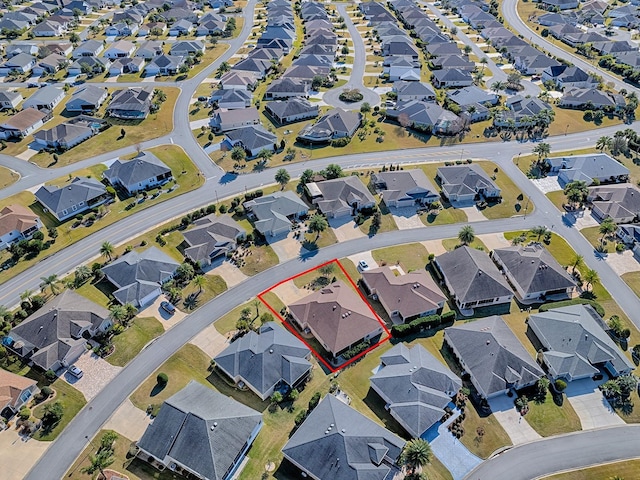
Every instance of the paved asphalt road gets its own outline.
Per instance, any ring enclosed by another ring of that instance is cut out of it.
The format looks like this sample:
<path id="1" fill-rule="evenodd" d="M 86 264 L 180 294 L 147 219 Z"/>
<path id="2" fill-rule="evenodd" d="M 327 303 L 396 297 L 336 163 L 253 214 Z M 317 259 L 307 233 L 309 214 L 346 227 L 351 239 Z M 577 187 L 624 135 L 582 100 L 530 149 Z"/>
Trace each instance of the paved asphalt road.
<path id="1" fill-rule="evenodd" d="M 627 425 L 616 427 L 592 430 L 548 438 L 514 447 L 479 465 L 465 477 L 465 480 L 528 480 L 540 478 L 562 470 L 576 470 L 603 463 L 640 457 L 640 425 Z"/>
<path id="2" fill-rule="evenodd" d="M 343 18 L 354 46 L 354 60 L 349 81 L 343 87 L 329 90 L 323 95 L 323 101 L 330 105 L 349 110 L 359 110 L 362 103 L 368 102 L 371 107 L 380 104 L 380 99 L 379 95 L 369 88 L 364 86 L 363 79 L 366 63 L 366 49 L 362 38 L 347 12 L 345 4 L 337 4 L 337 11 Z M 339 99 L 339 95 L 345 89 L 358 89 L 363 95 L 363 101 L 351 103 L 344 102 Z"/>
<path id="3" fill-rule="evenodd" d="M 228 291 L 201 308 L 150 345 L 119 374 L 107 390 L 99 394 L 77 416 L 51 446 L 26 478 L 60 478 L 93 435 L 132 391 L 177 349 L 217 318 L 271 285 L 274 278 L 285 278 L 328 259 L 354 254 L 363 249 L 362 240 L 333 245 L 307 257 L 286 262 L 258 275 Z M 474 229 L 478 234 L 531 228 L 535 224 L 545 223 L 566 237 L 578 252 L 584 255 L 589 266 L 598 269 L 603 282 L 626 312 L 638 311 L 640 301 L 606 264 L 597 260 L 591 247 L 578 232 L 563 223 L 561 214 L 526 178 L 511 161 L 512 156 L 528 153 L 534 144 L 506 143 L 486 143 L 353 155 L 339 160 L 344 167 L 369 167 L 389 162 L 436 161 L 457 158 L 489 158 L 497 162 L 503 171 L 508 173 L 537 207 L 536 212 L 524 217 L 474 223 Z M 224 176 L 198 190 L 151 208 L 108 227 L 38 264 L 27 273 L 4 285 L 0 303 L 11 305 L 10 300 L 34 284 L 28 277 L 37 279 L 45 274 L 66 272 L 95 255 L 101 242 L 107 239 L 115 243 L 121 243 L 131 236 L 187 211 L 214 201 L 218 194 L 220 198 L 273 182 L 272 172 L 268 171 L 235 177 Z M 170 137 L 184 147 L 209 178 L 222 173 L 215 165 L 206 173 L 206 156 L 189 131 L 187 115 L 188 101 L 193 91 L 196 79 L 201 80 L 216 68 L 216 64 L 198 76 L 182 84 L 183 94 L 175 115 L 175 128 Z M 391 232 L 367 239 L 366 249 L 372 249 L 400 243 L 456 236 L 459 224 L 437 227 Z M 612 133 L 620 127 L 611 128 L 548 139 L 555 150 L 594 143 L 598 136 Z M 293 165 L 289 169 L 293 178 L 305 168 L 319 169 L 336 159 L 322 159 Z M 241 44 L 250 22 L 246 22 L 241 35 L 227 53 L 229 57 Z M 42 174 L 28 169 L 26 179 Z M 255 0 L 251 0 L 244 12 L 255 5 Z M 107 158 L 113 158 L 118 152 L 111 152 Z"/>

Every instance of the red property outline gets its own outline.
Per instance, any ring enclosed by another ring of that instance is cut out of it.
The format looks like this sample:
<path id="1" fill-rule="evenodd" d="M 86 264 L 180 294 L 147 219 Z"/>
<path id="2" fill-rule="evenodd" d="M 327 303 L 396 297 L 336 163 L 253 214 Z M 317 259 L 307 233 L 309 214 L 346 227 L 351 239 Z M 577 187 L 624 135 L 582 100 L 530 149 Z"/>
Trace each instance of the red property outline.
<path id="1" fill-rule="evenodd" d="M 338 259 L 333 259 L 281 281 L 257 295 L 261 302 L 278 318 L 284 326 L 307 346 L 318 360 L 332 373 L 339 371 L 362 357 L 382 344 L 390 340 L 391 335 L 385 324 L 373 309 L 362 293 L 344 268 Z M 387 336 L 378 342 L 337 368 L 332 366 L 290 325 L 285 320 L 280 313 L 275 310 L 263 297 L 266 294 L 281 285 L 320 268 L 331 263 L 336 263 L 351 285 L 381 325 Z"/>

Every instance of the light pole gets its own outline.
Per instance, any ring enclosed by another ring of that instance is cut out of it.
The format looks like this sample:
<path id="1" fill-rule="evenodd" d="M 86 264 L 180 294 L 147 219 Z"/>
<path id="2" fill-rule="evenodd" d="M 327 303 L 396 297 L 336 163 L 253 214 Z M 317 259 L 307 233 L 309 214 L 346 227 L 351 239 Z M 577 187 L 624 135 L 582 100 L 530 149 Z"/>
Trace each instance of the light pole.
<path id="1" fill-rule="evenodd" d="M 521 153 L 522 152 L 519 152 L 517 157 L 516 160 L 516 165 L 519 166 L 519 160 Z"/>
<path id="2" fill-rule="evenodd" d="M 526 218 L 526 216 L 528 208 L 530 198 L 531 197 L 527 196 L 527 200 L 525 206 L 524 218 Z"/>
<path id="3" fill-rule="evenodd" d="M 564 135 L 566 136 L 567 134 L 568 129 L 570 125 L 568 123 L 566 126 Z"/>

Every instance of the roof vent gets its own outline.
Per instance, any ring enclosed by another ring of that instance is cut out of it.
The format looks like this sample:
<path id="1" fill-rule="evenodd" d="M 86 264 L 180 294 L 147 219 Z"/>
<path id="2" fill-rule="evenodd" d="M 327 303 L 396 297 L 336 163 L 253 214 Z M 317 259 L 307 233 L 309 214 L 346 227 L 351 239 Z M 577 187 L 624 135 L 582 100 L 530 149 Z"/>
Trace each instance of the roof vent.
<path id="1" fill-rule="evenodd" d="M 491 343 L 490 340 L 487 340 L 486 343 L 488 345 Z"/>
<path id="2" fill-rule="evenodd" d="M 209 428 L 213 431 L 215 427 L 213 425 Z"/>
<path id="3" fill-rule="evenodd" d="M 216 423 L 215 421 L 213 424 L 213 427 L 217 427 L 218 425 L 217 421 Z"/>
<path id="4" fill-rule="evenodd" d="M 344 428 L 340 431 L 343 433 L 347 432 L 346 431 Z"/>
<path id="5" fill-rule="evenodd" d="M 270 349 L 269 352 L 271 355 L 273 353 L 273 349 Z"/>
<path id="6" fill-rule="evenodd" d="M 325 433 L 326 436 L 329 432 L 329 430 L 325 430 L 324 434 Z"/>
<path id="7" fill-rule="evenodd" d="M 333 310 L 336 310 L 337 306 L 335 305 L 333 305 Z"/>
<path id="8" fill-rule="evenodd" d="M 330 427 L 334 427 L 335 426 L 333 422 L 332 424 L 331 422 Z"/>

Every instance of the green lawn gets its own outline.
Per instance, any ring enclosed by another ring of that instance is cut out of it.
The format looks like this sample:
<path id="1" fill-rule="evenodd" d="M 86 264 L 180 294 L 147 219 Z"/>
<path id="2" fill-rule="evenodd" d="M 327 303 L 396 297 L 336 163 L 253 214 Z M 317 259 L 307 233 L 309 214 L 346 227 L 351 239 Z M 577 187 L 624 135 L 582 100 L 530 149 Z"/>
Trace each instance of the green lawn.
<path id="1" fill-rule="evenodd" d="M 42 418 L 44 414 L 44 406 L 49 402 L 54 402 L 58 401 L 62 404 L 64 412 L 60 422 L 50 431 L 40 430 L 36 433 L 34 438 L 41 441 L 54 441 L 66 426 L 84 406 L 87 403 L 82 393 L 71 386 L 62 379 L 58 379 L 50 386 L 56 393 L 55 397 L 42 404 L 38 405 L 33 411 L 33 415 L 38 418 Z"/>
<path id="2" fill-rule="evenodd" d="M 0 190 L 14 183 L 19 179 L 19 175 L 11 170 L 5 167 L 0 167 Z"/>
<path id="3" fill-rule="evenodd" d="M 564 211 L 564 205 L 567 201 L 565 194 L 562 190 L 555 191 L 549 192 L 545 194 L 550 201 L 561 211 Z"/>
<path id="4" fill-rule="evenodd" d="M 123 473 L 131 480 L 147 480 L 151 479 L 160 480 L 181 480 L 186 478 L 178 474 L 167 469 L 162 472 L 152 467 L 148 464 L 136 458 L 129 455 L 129 449 L 135 442 L 119 434 L 114 446 L 114 462 L 107 468 Z M 88 476 L 81 470 L 90 465 L 89 456 L 95 455 L 96 451 L 95 445 L 100 445 L 100 440 L 104 433 L 110 430 L 100 430 L 79 456 L 67 473 L 64 478 L 74 480 L 87 480 Z"/>
<path id="5" fill-rule="evenodd" d="M 381 233 L 398 230 L 398 228 L 389 209 L 383 201 L 378 203 L 378 205 L 381 215 L 381 222 L 379 227 L 375 233 Z M 370 229 L 372 228 L 373 216 L 369 216 L 359 227 L 362 232 L 368 235 L 372 235 L 374 232 Z"/>
<path id="6" fill-rule="evenodd" d="M 139 353 L 145 345 L 155 338 L 163 334 L 165 330 L 160 322 L 155 317 L 136 317 L 124 332 L 114 337 L 113 342 L 116 350 L 110 355 L 106 359 L 110 364 L 123 367 Z"/>
<path id="7" fill-rule="evenodd" d="M 111 127 L 66 152 L 58 154 L 58 162 L 54 163 L 52 155 L 48 153 L 36 154 L 29 160 L 42 167 L 61 167 L 86 158 L 101 152 L 105 152 L 133 145 L 168 134 L 173 128 L 173 111 L 179 92 L 179 88 L 165 87 L 160 89 L 165 92 L 167 98 L 157 113 L 151 114 L 143 121 L 126 121 L 115 119 L 110 119 Z M 30 136 L 23 140 L 25 146 L 33 140 Z M 125 137 L 121 138 L 121 129 L 124 129 L 126 133 Z M 48 123 L 44 126 L 49 128 L 54 125 Z"/>
<path id="8" fill-rule="evenodd" d="M 116 289 L 114 285 L 105 278 L 98 282 L 90 280 L 86 282 L 75 290 L 77 293 L 102 306 L 108 309 L 112 303 L 113 293 Z M 74 275 L 70 275 L 70 279 L 72 279 Z"/>
<path id="9" fill-rule="evenodd" d="M 624 273 L 621 277 L 634 292 L 638 296 L 640 297 L 640 272 L 636 271 L 637 272 L 630 272 Z"/>
<path id="10" fill-rule="evenodd" d="M 603 248 L 602 252 L 606 252 L 612 254 L 616 254 L 616 243 L 617 245 L 615 234 L 611 236 L 607 236 L 603 242 L 601 242 L 602 235 L 599 231 L 599 226 L 583 228 L 580 232 L 591 244 L 594 248 L 601 247 Z"/>
<path id="11" fill-rule="evenodd" d="M 34 264 L 91 234 L 128 216 L 154 205 L 200 187 L 204 182 L 204 178 L 200 175 L 196 166 L 188 157 L 182 148 L 176 145 L 163 145 L 149 150 L 168 165 L 172 170 L 179 187 L 169 193 L 164 193 L 155 199 L 149 198 L 128 211 L 124 208 L 132 201 L 128 199 L 120 200 L 116 198 L 115 202 L 108 207 L 108 213 L 90 226 L 84 226 L 72 228 L 73 220 L 69 220 L 63 223 L 58 222 L 51 214 L 45 213 L 31 192 L 22 192 L 0 201 L 1 206 L 9 205 L 17 203 L 29 208 L 39 215 L 45 227 L 57 227 L 58 236 L 54 243 L 37 257 L 30 260 L 22 260 L 12 268 L 0 272 L 0 284 L 25 270 Z M 106 166 L 98 165 L 87 169 L 83 169 L 77 172 L 81 175 L 90 175 L 94 178 L 98 178 Z M 66 183 L 69 178 L 64 176 L 49 183 L 58 185 Z M 50 240 L 45 230 L 45 241 Z"/>
<path id="12" fill-rule="evenodd" d="M 267 244 L 261 245 L 252 245 L 251 250 L 252 254 L 244 257 L 245 263 L 239 267 L 242 272 L 243 273 L 248 276 L 252 276 L 280 263 L 279 259 L 272 247 Z"/>
<path id="13" fill-rule="evenodd" d="M 443 247 L 448 251 L 454 250 L 461 242 L 457 238 L 453 238 L 449 239 L 443 239 L 442 242 Z M 477 237 L 476 237 L 472 243 L 468 245 L 471 248 L 477 248 L 482 247 L 480 248 L 489 254 L 489 251 L 482 241 Z"/>
<path id="14" fill-rule="evenodd" d="M 412 243 L 410 244 L 405 244 L 372 251 L 372 256 L 379 265 L 387 264 L 388 265 L 399 265 L 405 273 L 415 270 L 424 269 L 428 261 L 428 253 L 426 248 L 420 243 Z"/>
<path id="15" fill-rule="evenodd" d="M 252 302 L 247 302 L 239 306 L 227 313 L 223 316 L 218 319 L 216 319 L 214 324 L 217 331 L 222 334 L 225 335 L 232 331 L 236 330 L 236 323 L 240 316 L 242 310 L 248 307 L 254 309 Z M 265 312 L 266 308 L 262 307 Z"/>
<path id="16" fill-rule="evenodd" d="M 307 286 L 311 286 L 318 277 L 322 277 L 321 272 L 317 269 L 315 269 L 303 275 L 301 275 L 293 279 L 293 282 L 296 287 L 301 289 Z M 330 278 L 334 277 L 338 280 L 342 281 L 348 284 L 351 283 L 347 277 L 343 272 L 338 266 L 337 264 L 333 264 L 333 271 L 327 276 Z M 358 281 L 355 277 L 350 279 L 355 283 Z"/>
<path id="17" fill-rule="evenodd" d="M 569 401 L 565 397 L 561 407 L 555 404 L 550 392 L 547 392 L 545 402 L 541 403 L 529 400 L 529 411 L 526 415 L 527 422 L 543 437 L 578 431 L 582 429 L 579 417 L 574 410 Z"/>
<path id="18" fill-rule="evenodd" d="M 488 206 L 481 211 L 489 219 L 505 218 L 513 216 L 521 212 L 524 207 L 523 203 L 522 192 L 508 175 L 500 171 L 496 164 L 492 162 L 482 161 L 476 163 L 481 166 L 490 177 L 495 176 L 495 182 L 501 190 L 502 196 L 502 201 L 497 204 Z M 527 213 L 533 212 L 534 207 L 532 202 L 527 209 Z"/>
<path id="19" fill-rule="evenodd" d="M 311 232 L 304 232 L 304 241 L 300 244 L 308 250 L 312 251 L 321 248 L 334 244 L 338 242 L 333 229 L 329 228 L 319 234 Z"/>
<path id="20" fill-rule="evenodd" d="M 148 404 L 159 405 L 165 400 L 186 386 L 190 380 L 196 380 L 201 383 L 207 385 L 206 377 L 210 359 L 202 350 L 191 344 L 186 344 L 166 361 L 163 365 L 144 381 L 140 387 L 131 395 L 130 399 L 137 408 L 146 411 Z M 169 380 L 167 384 L 163 389 L 157 388 L 156 375 L 161 372 L 167 373 Z"/>
<path id="21" fill-rule="evenodd" d="M 188 312 L 205 304 L 222 293 L 227 290 L 227 285 L 223 278 L 217 275 L 203 275 L 206 283 L 201 288 L 194 285 L 194 282 L 189 283 L 183 290 L 183 301 L 177 305 L 182 310 Z M 194 295 L 196 299 L 195 303 L 190 302 L 186 299 L 191 295 Z"/>
<path id="22" fill-rule="evenodd" d="M 449 204 L 447 203 L 442 205 L 443 209 L 436 215 L 430 215 L 426 213 L 421 213 L 419 216 L 423 223 L 427 226 L 436 226 L 440 225 L 466 222 L 468 218 L 465 212 L 459 209 L 454 208 Z"/>
<path id="23" fill-rule="evenodd" d="M 593 467 L 583 468 L 569 472 L 560 473 L 553 475 L 544 477 L 545 480 L 611 480 L 616 476 L 621 479 L 631 480 L 637 477 L 640 467 L 640 459 L 616 462 Z"/>
<path id="24" fill-rule="evenodd" d="M 274 310 L 279 313 L 285 306 L 284 304 L 275 293 L 269 292 L 262 296 L 263 300 Z"/>

